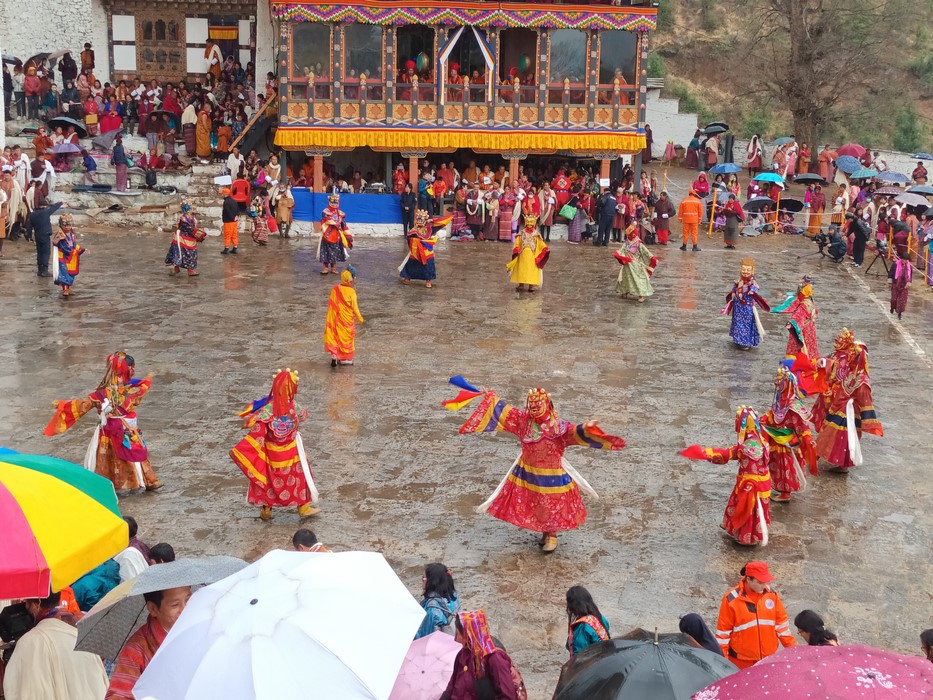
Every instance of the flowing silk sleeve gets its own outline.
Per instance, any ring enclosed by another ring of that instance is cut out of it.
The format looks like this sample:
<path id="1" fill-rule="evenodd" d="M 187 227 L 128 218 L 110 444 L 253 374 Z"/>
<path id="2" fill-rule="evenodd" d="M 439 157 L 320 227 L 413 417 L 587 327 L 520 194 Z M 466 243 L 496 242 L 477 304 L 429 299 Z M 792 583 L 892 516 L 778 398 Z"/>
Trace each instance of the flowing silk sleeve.
<path id="1" fill-rule="evenodd" d="M 680 455 L 692 460 L 703 460 L 720 465 L 738 459 L 740 452 L 740 446 L 736 445 L 726 448 L 711 448 L 698 445 L 693 445 L 680 452 Z"/>
<path id="2" fill-rule="evenodd" d="M 853 395 L 856 409 L 860 417 L 860 427 L 862 431 L 879 436 L 883 436 L 883 428 L 880 420 L 878 420 L 873 402 L 871 389 L 868 384 L 863 383 L 858 387 Z"/>
<path id="3" fill-rule="evenodd" d="M 603 450 L 622 450 L 626 445 L 626 441 L 622 438 L 604 433 L 601 429 L 595 426 L 587 428 L 584 424 L 577 424 L 563 433 L 564 446 L 581 446 Z"/>
<path id="4" fill-rule="evenodd" d="M 56 408 L 56 412 L 44 430 L 44 434 L 48 436 L 52 436 L 63 433 L 72 426 L 86 413 L 94 406 L 93 394 L 87 398 L 65 401 L 59 401 Z"/>
<path id="5" fill-rule="evenodd" d="M 460 434 L 504 431 L 519 435 L 521 428 L 525 422 L 526 415 L 524 411 L 516 408 L 499 399 L 494 392 L 488 391 L 473 413 L 464 423 L 459 430 Z"/>

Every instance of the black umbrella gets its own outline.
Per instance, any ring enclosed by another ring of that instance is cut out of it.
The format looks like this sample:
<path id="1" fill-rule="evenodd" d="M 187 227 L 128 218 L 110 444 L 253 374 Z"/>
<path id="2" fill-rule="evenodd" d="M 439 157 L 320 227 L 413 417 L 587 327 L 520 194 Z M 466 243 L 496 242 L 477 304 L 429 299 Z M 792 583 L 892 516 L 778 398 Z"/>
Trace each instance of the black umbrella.
<path id="1" fill-rule="evenodd" d="M 625 636 L 591 645 L 570 659 L 563 667 L 553 700 L 644 700 L 685 700 L 715 681 L 737 672 L 737 667 L 722 656 L 698 646 L 685 634 L 652 634 L 637 628 Z"/>
<path id="2" fill-rule="evenodd" d="M 713 127 L 721 128 L 723 132 L 729 130 L 729 126 L 726 122 L 720 121 L 714 121 L 706 125 L 705 130 Z"/>
<path id="3" fill-rule="evenodd" d="M 86 138 L 88 134 L 84 124 L 70 117 L 57 117 L 49 120 L 48 125 L 53 129 L 60 126 L 64 128 L 69 126 L 74 127 L 80 138 Z"/>
<path id="4" fill-rule="evenodd" d="M 774 207 L 775 203 L 776 202 L 769 197 L 760 196 L 749 199 L 743 206 L 743 207 L 746 212 L 753 212 L 760 211 L 767 206 Z"/>
<path id="5" fill-rule="evenodd" d="M 798 175 L 793 178 L 793 181 L 799 183 L 808 183 L 828 184 L 827 182 L 823 177 L 816 173 L 806 173 Z"/>
<path id="6" fill-rule="evenodd" d="M 711 136 L 712 135 L 720 134 L 729 131 L 728 125 L 721 123 L 714 123 L 709 125 L 702 130 L 703 134 Z"/>
<path id="7" fill-rule="evenodd" d="M 924 211 L 922 215 L 929 218 L 929 217 L 933 217 L 933 207 L 932 207 Z"/>
<path id="8" fill-rule="evenodd" d="M 787 197 L 788 198 L 782 197 L 779 206 L 779 211 L 783 212 L 796 213 L 800 212 L 804 207 L 804 202 L 796 199 Z"/>
<path id="9" fill-rule="evenodd" d="M 2 57 L 2 63 L 17 65 L 15 64 L 20 64 L 23 62 L 19 58 L 9 55 L 4 54 Z"/>

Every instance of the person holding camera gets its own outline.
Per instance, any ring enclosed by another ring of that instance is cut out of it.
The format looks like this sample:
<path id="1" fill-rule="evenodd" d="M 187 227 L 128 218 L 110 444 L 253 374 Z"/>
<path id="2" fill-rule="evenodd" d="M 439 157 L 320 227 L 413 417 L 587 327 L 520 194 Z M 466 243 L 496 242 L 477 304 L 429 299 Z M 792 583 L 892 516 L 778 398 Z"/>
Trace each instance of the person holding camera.
<path id="1" fill-rule="evenodd" d="M 868 225 L 863 220 L 852 213 L 846 213 L 845 218 L 848 224 L 848 233 L 853 236 L 853 267 L 860 268 L 864 260 L 864 256 L 866 247 L 869 237 Z"/>
<path id="2" fill-rule="evenodd" d="M 841 263 L 847 251 L 847 243 L 843 238 L 838 228 L 833 227 L 828 234 L 817 234 L 821 236 L 826 236 L 828 243 L 828 251 L 829 255 L 834 262 Z"/>

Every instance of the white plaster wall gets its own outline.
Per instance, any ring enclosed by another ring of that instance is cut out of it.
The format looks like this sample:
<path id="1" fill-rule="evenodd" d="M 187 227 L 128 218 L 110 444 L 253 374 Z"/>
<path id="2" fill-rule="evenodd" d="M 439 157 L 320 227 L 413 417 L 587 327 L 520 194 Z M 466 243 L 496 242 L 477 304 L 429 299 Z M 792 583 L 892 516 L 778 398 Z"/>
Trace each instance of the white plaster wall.
<path id="1" fill-rule="evenodd" d="M 70 49 L 80 67 L 80 53 L 85 42 L 91 42 L 95 51 L 96 64 L 95 75 L 103 81 L 109 79 L 109 58 L 107 46 L 107 23 L 101 0 L 68 0 L 64 3 L 59 0 L 0 0 L 0 42 L 5 52 L 18 57 L 24 61 L 37 53 Z"/>
<path id="2" fill-rule="evenodd" d="M 653 89 L 647 91 L 646 114 L 646 122 L 651 126 L 653 137 L 652 156 L 656 158 L 662 158 L 668 140 L 672 139 L 675 145 L 681 145 L 686 148 L 698 127 L 697 115 L 693 113 L 680 114 L 678 110 L 678 100 L 660 97 L 660 90 Z"/>
<path id="3" fill-rule="evenodd" d="M 256 43 L 255 58 L 256 82 L 257 90 L 261 91 L 265 84 L 266 72 L 278 73 L 276 64 L 278 53 L 279 39 L 276 22 L 272 19 L 270 3 L 263 0 L 257 0 L 256 17 Z"/>

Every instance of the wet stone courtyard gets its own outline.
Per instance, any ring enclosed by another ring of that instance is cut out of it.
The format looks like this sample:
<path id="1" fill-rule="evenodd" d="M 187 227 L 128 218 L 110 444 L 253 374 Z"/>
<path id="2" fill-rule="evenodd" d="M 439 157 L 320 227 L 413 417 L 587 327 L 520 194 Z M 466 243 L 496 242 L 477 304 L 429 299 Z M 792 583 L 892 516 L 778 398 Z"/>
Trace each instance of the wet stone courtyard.
<path id="1" fill-rule="evenodd" d="M 887 289 L 879 264 L 867 275 L 822 260 L 809 240 L 784 235 L 742 240 L 738 251 L 724 251 L 721 238 L 702 235 L 700 254 L 659 247 L 654 296 L 642 305 L 613 294 L 618 267 L 609 249 L 554 242 L 541 292 L 517 294 L 504 273 L 510 246 L 499 243 L 441 243 L 436 288 L 400 285 L 397 268 L 404 255 L 403 241 L 360 238 L 351 254 L 365 325 L 358 329 L 356 366 L 332 369 L 321 345 L 327 297 L 335 276 L 322 276 L 314 259 L 316 241 L 272 240 L 260 250 L 241 233 L 241 255 L 220 257 L 221 241 L 210 237 L 202 246 L 199 278 L 170 277 L 162 264 L 169 234 L 86 230 L 80 242 L 89 249 L 70 300 L 35 273 L 34 247 L 22 241 L 7 242 L 0 265 L 3 329 L 0 339 L 0 445 L 81 462 L 94 424 L 90 415 L 62 437 L 42 436 L 55 400 L 82 396 L 98 385 L 107 353 L 122 348 L 135 357 L 139 375 L 154 374 L 154 384 L 138 412 L 154 469 L 166 486 L 156 493 L 121 493 L 121 510 L 138 520 L 143 541 L 171 543 L 179 555 L 227 554 L 253 560 L 274 547 L 287 548 L 299 521 L 295 509 L 279 509 L 269 524 L 246 501 L 247 482 L 226 453 L 244 435 L 236 412 L 268 392 L 275 369 L 289 367 L 300 372 L 299 401 L 311 410 L 302 432 L 321 495 L 322 513 L 307 524 L 333 550 L 379 550 L 417 596 L 425 562 L 442 561 L 451 569 L 465 609 L 483 608 L 526 679 L 533 699 L 550 697 L 567 654 L 564 592 L 574 583 L 588 587 L 617 635 L 636 627 L 675 632 L 680 615 L 695 610 L 714 626 L 720 599 L 750 558 L 767 560 L 791 616 L 805 607 L 819 610 L 844 643 L 859 642 L 919 654 L 919 631 L 931 625 L 931 445 L 933 297 L 916 274 L 909 309 L 900 323 L 887 313 Z M 776 307 L 805 272 L 813 274 L 821 350 L 830 353 L 835 332 L 847 325 L 869 348 L 875 402 L 886 436 L 863 439 L 865 463 L 845 477 L 822 470 L 790 504 L 772 504 L 771 544 L 764 548 L 737 548 L 718 528 L 737 468 L 683 460 L 677 452 L 692 443 L 725 447 L 734 441 L 734 410 L 742 404 L 766 411 L 786 342 L 783 317 L 763 316 L 767 334 L 759 348 L 742 353 L 729 342 L 729 319 L 719 314 L 743 256 L 753 255 L 764 296 Z M 445 382 L 456 373 L 521 404 L 529 386 L 547 387 L 561 417 L 578 423 L 591 418 L 629 442 L 621 453 L 571 449 L 566 456 L 598 492 L 583 528 L 561 535 L 557 552 L 543 556 L 534 535 L 473 511 L 494 489 L 518 452 L 511 435 L 457 435 L 469 411 L 448 412 L 439 404 L 457 392 Z"/>

